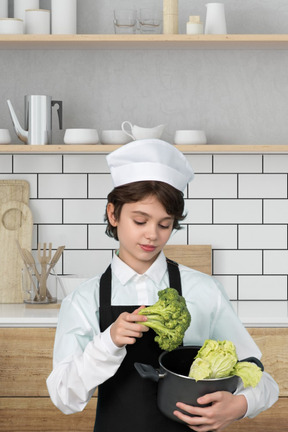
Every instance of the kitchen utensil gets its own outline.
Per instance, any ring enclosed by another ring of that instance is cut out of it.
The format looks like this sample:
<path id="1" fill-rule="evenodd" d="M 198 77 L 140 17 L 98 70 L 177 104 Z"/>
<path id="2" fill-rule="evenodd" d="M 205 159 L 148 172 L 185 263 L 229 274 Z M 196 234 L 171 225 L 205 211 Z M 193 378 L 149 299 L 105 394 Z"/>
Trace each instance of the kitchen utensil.
<path id="1" fill-rule="evenodd" d="M 50 242 L 49 245 L 49 251 L 47 255 L 46 250 L 46 243 L 43 244 L 43 249 L 41 253 L 41 246 L 39 242 L 38 244 L 38 259 L 41 266 L 40 288 L 40 301 L 44 301 L 46 298 L 46 282 L 47 266 L 49 263 L 51 259 L 52 248 L 52 244 Z"/>
<path id="2" fill-rule="evenodd" d="M 227 34 L 226 22 L 224 4 L 222 3 L 209 3 L 205 5 L 207 9 L 206 14 L 205 30 L 205 34 Z"/>
<path id="3" fill-rule="evenodd" d="M 13 18 L 0 18 L 0 34 L 23 34 L 23 21 L 19 19 Z"/>
<path id="4" fill-rule="evenodd" d="M 206 144 L 207 140 L 205 132 L 201 130 L 178 130 L 175 132 L 174 143 L 179 145 L 194 144 Z"/>
<path id="5" fill-rule="evenodd" d="M 31 296 L 30 297 L 34 299 L 35 299 L 34 296 L 35 295 L 37 301 L 39 296 L 38 294 L 38 290 L 32 275 L 32 271 L 31 273 L 32 268 L 27 261 L 26 258 L 24 251 L 21 247 L 18 240 L 16 240 L 16 244 L 21 257 L 24 263 L 26 269 L 26 273 L 23 275 L 21 276 L 24 278 L 28 275 L 30 281 L 33 286 L 34 290 L 33 291 L 34 294 Z"/>
<path id="6" fill-rule="evenodd" d="M 126 144 L 132 140 L 133 139 L 126 134 L 127 133 L 120 130 L 103 130 L 101 136 L 101 144 L 117 144 L 122 145 Z"/>
<path id="7" fill-rule="evenodd" d="M 31 252 L 26 249 L 22 249 L 22 253 L 26 262 L 31 270 L 32 274 L 35 275 L 37 282 L 37 288 L 36 290 L 38 295 L 36 296 L 37 298 L 33 300 L 35 301 L 39 301 L 40 300 L 39 295 L 39 288 L 41 279 L 41 275 L 38 271 L 36 263 L 34 258 Z M 46 293 L 48 300 L 52 301 L 53 297 L 50 292 L 46 285 Z M 47 273 L 46 279 L 47 279 L 49 274 Z M 50 273 L 51 269 L 49 272 Z"/>
<path id="8" fill-rule="evenodd" d="M 189 405 L 200 406 L 197 402 L 198 398 L 206 394 L 218 391 L 227 391 L 233 393 L 236 389 L 239 378 L 236 376 L 231 376 L 226 378 L 212 379 L 208 379 L 196 381 L 188 376 L 191 365 L 200 347 L 198 346 L 182 347 L 170 352 L 163 352 L 159 358 L 160 370 L 154 369 L 151 365 L 147 365 L 140 363 L 135 363 L 135 368 L 142 378 L 147 378 L 158 383 L 157 403 L 159 408 L 162 413 L 174 421 L 182 422 L 172 414 L 176 406 L 176 402 L 183 402 Z M 248 361 L 256 363 L 263 371 L 263 366 L 259 359 L 251 357 L 241 361 Z"/>
<path id="9" fill-rule="evenodd" d="M 62 246 L 58 247 L 49 264 L 49 268 L 46 274 L 46 279 L 47 279 L 51 271 L 55 266 L 60 258 L 65 248 L 65 246 Z"/>
<path id="10" fill-rule="evenodd" d="M 74 129 L 76 128 L 72 129 L 66 129 L 64 137 L 64 143 L 67 144 L 97 144 L 99 143 L 99 139 L 98 132 L 96 129 L 90 129 L 82 128 Z"/>
<path id="11" fill-rule="evenodd" d="M 25 30 L 27 34 L 50 34 L 50 10 L 44 9 L 27 9 L 25 12 Z"/>
<path id="12" fill-rule="evenodd" d="M 21 286 L 22 284 L 22 276 L 23 262 L 17 248 L 16 239 L 23 248 L 31 249 L 33 221 L 31 211 L 27 205 L 22 202 L 16 201 L 8 201 L 1 204 L 0 209 L 0 296 L 0 303 L 22 303 L 23 299 Z"/>
<path id="13" fill-rule="evenodd" d="M 25 124 L 24 129 L 21 127 L 10 100 L 7 100 L 10 113 L 17 136 L 25 143 L 33 145 L 41 145 L 50 144 L 52 139 L 52 108 L 54 105 L 58 105 L 58 110 L 59 126 L 62 130 L 62 101 L 52 100 L 51 96 L 41 95 L 30 95 L 25 97 Z"/>
<path id="14" fill-rule="evenodd" d="M 11 137 L 10 133 L 8 129 L 0 129 L 0 144 L 10 144 L 11 142 Z"/>
<path id="15" fill-rule="evenodd" d="M 134 125 L 134 126 L 128 121 L 124 121 L 121 126 L 123 132 L 125 133 L 134 140 L 149 139 L 159 139 L 164 131 L 165 125 L 159 125 L 155 127 L 151 128 L 145 128 Z M 124 128 L 128 126 L 128 131 Z"/>

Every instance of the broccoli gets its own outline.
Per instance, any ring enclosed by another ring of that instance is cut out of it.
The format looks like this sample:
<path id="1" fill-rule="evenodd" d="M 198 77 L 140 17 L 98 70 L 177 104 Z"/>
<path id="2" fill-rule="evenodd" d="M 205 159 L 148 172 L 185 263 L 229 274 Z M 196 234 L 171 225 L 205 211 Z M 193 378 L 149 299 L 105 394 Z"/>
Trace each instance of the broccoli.
<path id="1" fill-rule="evenodd" d="M 191 317 L 186 305 L 185 299 L 179 295 L 176 289 L 169 287 L 158 292 L 159 299 L 155 304 L 140 310 L 139 315 L 147 316 L 148 320 L 140 323 L 153 329 L 157 334 L 154 340 L 159 344 L 160 348 L 166 351 L 171 351 L 177 348 L 182 343 L 185 332 L 189 326 L 191 321 Z"/>

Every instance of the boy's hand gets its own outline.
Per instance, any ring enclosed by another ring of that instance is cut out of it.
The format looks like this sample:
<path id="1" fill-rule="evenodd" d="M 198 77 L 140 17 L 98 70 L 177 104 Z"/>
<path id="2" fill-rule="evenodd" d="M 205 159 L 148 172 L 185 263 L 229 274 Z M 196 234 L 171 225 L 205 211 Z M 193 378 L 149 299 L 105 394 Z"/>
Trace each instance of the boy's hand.
<path id="1" fill-rule="evenodd" d="M 236 420 L 244 416 L 247 410 L 247 402 L 245 396 L 241 395 L 232 395 L 231 393 L 223 391 L 208 394 L 196 400 L 200 404 L 207 404 L 211 403 L 213 405 L 203 408 L 190 406 L 183 403 L 177 403 L 177 407 L 195 417 L 188 416 L 178 411 L 174 411 L 174 415 L 185 422 L 190 429 L 197 432 L 206 432 L 211 431 L 216 432 L 221 431 L 231 423 Z"/>
<path id="2" fill-rule="evenodd" d="M 144 306 L 138 308 L 131 314 L 127 312 L 120 314 L 116 321 L 112 325 L 110 331 L 111 336 L 112 340 L 117 347 L 122 347 L 128 344 L 133 344 L 136 342 L 137 338 L 141 338 L 143 336 L 143 332 L 148 332 L 149 328 L 138 323 L 147 321 L 147 317 L 138 315 L 138 313 Z"/>

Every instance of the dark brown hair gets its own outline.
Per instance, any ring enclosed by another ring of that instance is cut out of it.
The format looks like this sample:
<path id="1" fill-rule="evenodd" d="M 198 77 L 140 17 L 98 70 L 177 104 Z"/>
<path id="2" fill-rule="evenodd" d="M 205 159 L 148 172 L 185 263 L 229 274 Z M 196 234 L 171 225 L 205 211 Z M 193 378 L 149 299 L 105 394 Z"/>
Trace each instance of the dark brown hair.
<path id="1" fill-rule="evenodd" d="M 178 221 L 182 221 L 186 215 L 183 214 L 184 210 L 184 202 L 183 193 L 167 183 L 156 181 L 138 181 L 114 188 L 109 194 L 107 198 L 109 203 L 114 204 L 114 216 L 117 221 L 119 220 L 122 208 L 124 204 L 140 201 L 149 196 L 155 196 L 163 206 L 168 214 L 174 217 L 173 229 L 179 230 L 181 228 Z M 109 237 L 112 237 L 116 240 L 118 240 L 117 227 L 112 226 L 109 221 L 107 213 L 107 208 L 106 206 L 105 222 L 107 222 L 106 233 Z"/>

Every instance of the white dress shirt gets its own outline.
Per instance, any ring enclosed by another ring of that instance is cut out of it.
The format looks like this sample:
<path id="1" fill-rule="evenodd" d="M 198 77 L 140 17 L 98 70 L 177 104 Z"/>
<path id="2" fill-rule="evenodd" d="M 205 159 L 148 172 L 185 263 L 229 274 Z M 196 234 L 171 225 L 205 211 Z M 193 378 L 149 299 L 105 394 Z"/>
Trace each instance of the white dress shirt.
<path id="1" fill-rule="evenodd" d="M 110 337 L 110 327 L 101 334 L 99 326 L 99 275 L 81 284 L 75 291 L 63 300 L 60 311 L 54 347 L 53 370 L 47 380 L 47 386 L 53 403 L 66 415 L 83 410 L 98 386 L 115 374 L 126 354 L 126 347 L 117 348 Z M 191 317 L 191 323 L 185 334 L 183 345 L 202 345 L 206 339 L 229 340 L 235 344 L 239 360 L 252 356 L 261 359 L 261 352 L 238 318 L 221 285 L 212 277 L 189 268 L 179 265 L 182 287 L 182 294 L 185 298 Z M 111 305 L 152 305 L 158 300 L 158 291 L 170 286 L 166 260 L 163 251 L 149 269 L 142 275 L 138 274 L 118 258 L 115 253 L 112 262 L 112 276 Z M 246 416 L 254 417 L 277 401 L 279 393 L 279 387 L 269 374 L 264 371 L 260 383 L 254 388 L 244 388 L 241 381 L 235 393 L 245 395 L 248 405 Z"/>

